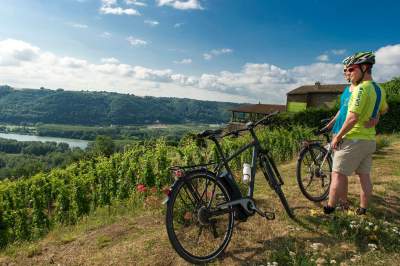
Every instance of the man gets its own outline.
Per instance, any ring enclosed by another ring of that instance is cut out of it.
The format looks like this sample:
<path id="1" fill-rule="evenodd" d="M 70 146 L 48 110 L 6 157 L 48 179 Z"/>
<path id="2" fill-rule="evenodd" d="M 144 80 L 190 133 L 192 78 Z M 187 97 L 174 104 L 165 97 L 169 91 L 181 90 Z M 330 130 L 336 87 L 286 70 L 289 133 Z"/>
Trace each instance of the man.
<path id="1" fill-rule="evenodd" d="M 343 92 L 340 97 L 340 106 L 338 111 L 334 117 L 322 130 L 328 129 L 332 131 L 333 136 L 337 135 L 345 122 L 348 110 L 348 105 L 350 98 L 351 94 L 353 90 L 358 84 L 351 83 L 351 79 L 350 74 L 351 74 L 347 69 L 347 63 L 352 57 L 351 55 L 343 60 L 343 72 L 345 80 L 351 84 L 346 86 Z M 346 177 L 341 187 L 338 187 L 339 191 L 337 191 L 339 203 L 343 209 L 348 209 L 348 202 L 347 198 L 348 190 L 348 181 Z M 375 112 L 371 117 L 364 125 L 366 128 L 375 127 L 379 121 L 379 116 Z M 380 102 L 374 102 L 379 106 Z"/>
<path id="2" fill-rule="evenodd" d="M 372 192 L 372 185 L 370 177 L 370 172 L 372 161 L 372 155 L 375 151 L 376 147 L 375 136 L 375 128 L 376 122 L 370 122 L 370 118 L 375 116 L 378 112 L 382 113 L 386 112 L 387 108 L 386 97 L 384 92 L 372 79 L 372 67 L 375 62 L 375 55 L 371 52 L 359 52 L 350 57 L 345 59 L 346 71 L 350 73 L 351 84 L 356 85 L 351 94 L 347 110 L 346 118 L 338 133 L 334 136 L 331 144 L 333 149 L 335 149 L 333 164 L 332 181 L 330 188 L 328 205 L 324 207 L 324 212 L 328 214 L 333 212 L 337 203 L 338 197 L 342 197 L 344 189 L 347 187 L 347 176 L 351 175 L 354 171 L 359 175 L 361 187 L 360 196 L 360 208 L 357 209 L 356 213 L 361 215 L 366 213 L 369 198 Z"/>

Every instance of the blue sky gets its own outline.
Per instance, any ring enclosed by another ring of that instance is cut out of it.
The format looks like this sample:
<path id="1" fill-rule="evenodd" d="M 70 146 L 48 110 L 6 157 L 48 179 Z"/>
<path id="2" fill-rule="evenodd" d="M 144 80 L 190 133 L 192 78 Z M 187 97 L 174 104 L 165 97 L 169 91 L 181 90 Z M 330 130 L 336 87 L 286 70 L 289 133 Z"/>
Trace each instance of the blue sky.
<path id="1" fill-rule="evenodd" d="M 400 36 L 397 32 L 400 25 L 397 17 L 400 4 L 396 1 L 326 1 L 320 0 L 300 1 L 266 0 L 46 0 L 3 0 L 0 5 L 0 84 L 7 84 L 18 87 L 32 87 L 63 88 L 73 90 L 104 90 L 141 95 L 184 97 L 211 100 L 245 102 L 284 103 L 286 91 L 304 84 L 311 84 L 318 80 L 324 83 L 343 83 L 340 63 L 343 57 L 360 50 L 372 50 L 377 52 L 376 80 L 384 81 L 400 74 Z"/>

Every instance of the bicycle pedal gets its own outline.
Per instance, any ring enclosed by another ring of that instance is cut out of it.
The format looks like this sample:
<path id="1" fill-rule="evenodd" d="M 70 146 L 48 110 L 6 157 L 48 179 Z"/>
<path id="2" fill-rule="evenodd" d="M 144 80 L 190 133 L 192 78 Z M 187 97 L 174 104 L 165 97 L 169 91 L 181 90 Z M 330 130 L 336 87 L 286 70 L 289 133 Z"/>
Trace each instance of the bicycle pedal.
<path id="1" fill-rule="evenodd" d="M 262 217 L 267 219 L 268 220 L 274 220 L 275 218 L 275 213 L 273 212 L 267 212 L 269 211 L 264 212 L 260 210 L 260 209 L 255 206 L 253 206 L 252 209 L 258 214 Z"/>
<path id="2" fill-rule="evenodd" d="M 264 212 L 264 218 L 266 218 L 268 220 L 275 220 L 275 213 L 273 212 Z"/>

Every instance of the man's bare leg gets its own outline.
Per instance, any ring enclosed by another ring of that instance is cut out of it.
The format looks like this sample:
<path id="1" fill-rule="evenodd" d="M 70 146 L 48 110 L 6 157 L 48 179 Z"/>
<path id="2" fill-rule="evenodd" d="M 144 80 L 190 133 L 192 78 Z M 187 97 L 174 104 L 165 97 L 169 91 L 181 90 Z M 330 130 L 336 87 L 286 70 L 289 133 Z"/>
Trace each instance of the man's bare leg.
<path id="1" fill-rule="evenodd" d="M 360 207 L 365 209 L 368 207 L 368 203 L 370 198 L 372 194 L 373 186 L 371 180 L 370 174 L 358 174 L 358 175 L 360 179 L 361 190 L 360 191 Z"/>
<path id="2" fill-rule="evenodd" d="M 330 187 L 328 205 L 325 209 L 329 210 L 331 208 L 330 212 L 334 212 L 333 211 L 336 206 L 338 199 L 343 196 L 347 189 L 346 188 L 347 180 L 347 176 L 344 175 L 338 172 L 333 171 L 332 176 L 332 182 Z M 346 195 L 346 201 L 347 199 L 347 193 Z"/>

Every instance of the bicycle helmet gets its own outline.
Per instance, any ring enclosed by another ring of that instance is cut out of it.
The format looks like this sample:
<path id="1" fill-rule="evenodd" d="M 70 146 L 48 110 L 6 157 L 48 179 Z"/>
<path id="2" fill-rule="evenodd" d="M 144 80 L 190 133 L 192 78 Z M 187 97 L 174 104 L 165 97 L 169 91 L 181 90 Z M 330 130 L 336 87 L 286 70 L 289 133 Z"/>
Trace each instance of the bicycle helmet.
<path id="1" fill-rule="evenodd" d="M 348 64 L 349 60 L 353 57 L 351 56 L 349 56 L 345 58 L 342 62 L 344 66 L 350 65 Z"/>
<path id="2" fill-rule="evenodd" d="M 372 65 L 375 64 L 375 56 L 373 52 L 358 52 L 353 55 L 348 57 L 343 60 L 343 64 L 346 65 L 346 66 L 356 64 L 354 65 L 364 64 L 368 64 Z"/>

